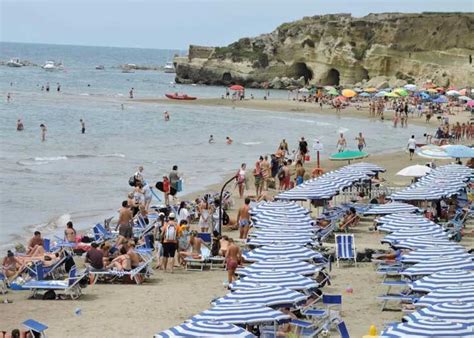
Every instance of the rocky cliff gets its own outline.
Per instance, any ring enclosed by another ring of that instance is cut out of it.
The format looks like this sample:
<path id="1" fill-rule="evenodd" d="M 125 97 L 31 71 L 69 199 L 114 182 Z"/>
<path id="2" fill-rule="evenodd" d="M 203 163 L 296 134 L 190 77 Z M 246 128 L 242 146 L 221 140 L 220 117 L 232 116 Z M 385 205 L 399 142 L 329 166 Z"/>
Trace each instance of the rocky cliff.
<path id="1" fill-rule="evenodd" d="M 340 14 L 306 17 L 298 21 L 283 24 L 271 33 L 252 38 L 243 38 L 225 47 L 190 46 L 188 56 L 175 58 L 176 72 L 176 82 L 228 85 L 236 83 L 252 87 L 266 86 L 280 88 L 307 83 L 326 85 L 375 85 L 389 82 L 392 86 L 407 83 L 420 83 L 430 80 L 439 85 L 474 85 L 474 70 L 474 13 L 429 13 L 413 14 L 385 13 L 356 18 L 348 14 Z"/>

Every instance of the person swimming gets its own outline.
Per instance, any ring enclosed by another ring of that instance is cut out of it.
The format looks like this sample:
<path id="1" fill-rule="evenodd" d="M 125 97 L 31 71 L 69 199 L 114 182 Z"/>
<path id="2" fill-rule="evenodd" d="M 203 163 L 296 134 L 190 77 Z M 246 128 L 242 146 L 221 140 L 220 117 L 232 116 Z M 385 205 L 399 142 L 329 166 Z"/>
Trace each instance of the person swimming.
<path id="1" fill-rule="evenodd" d="M 20 120 L 22 119 L 18 119 L 17 122 L 16 130 L 18 131 L 22 131 L 24 130 L 24 126 L 22 121 Z"/>
<path id="2" fill-rule="evenodd" d="M 233 141 L 228 135 L 226 138 L 226 142 L 229 146 L 230 145 L 234 142 Z"/>
<path id="3" fill-rule="evenodd" d="M 213 136 L 214 135 L 210 135 L 208 143 L 211 144 L 213 144 L 215 142 Z"/>

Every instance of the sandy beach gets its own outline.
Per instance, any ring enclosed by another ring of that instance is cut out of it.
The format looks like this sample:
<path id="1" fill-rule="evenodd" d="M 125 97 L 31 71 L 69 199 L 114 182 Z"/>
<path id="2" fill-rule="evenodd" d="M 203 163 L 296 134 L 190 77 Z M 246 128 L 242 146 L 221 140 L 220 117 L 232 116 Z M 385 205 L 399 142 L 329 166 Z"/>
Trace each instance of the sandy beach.
<path id="1" fill-rule="evenodd" d="M 0 327 L 5 330 L 16 328 L 24 319 L 33 318 L 50 326 L 47 332 L 49 337 L 97 337 L 99 332 L 101 337 L 124 337 L 128 336 L 149 337 L 155 333 L 182 322 L 192 315 L 209 308 L 211 299 L 228 293 L 223 284 L 226 278 L 226 271 L 215 271 L 193 272 L 177 270 L 172 274 L 156 270 L 154 275 L 142 285 L 107 285 L 99 284 L 86 288 L 82 297 L 78 300 L 51 301 L 33 300 L 28 299 L 29 291 L 8 292 L 7 297 L 13 304 L 0 304 L 1 312 Z M 331 271 L 332 285 L 323 289 L 326 294 L 343 294 L 343 317 L 352 336 L 359 337 L 367 333 L 370 325 L 374 324 L 380 330 L 385 322 L 401 319 L 401 312 L 381 312 L 376 296 L 384 291 L 371 263 L 361 263 L 356 267 L 344 265 Z M 409 184 L 409 179 L 394 175 L 397 171 L 408 165 L 417 163 L 422 164 L 427 160 L 418 158 L 411 162 L 405 152 L 371 156 L 366 161 L 380 165 L 388 169 L 384 176 L 387 186 L 403 186 Z M 367 248 L 382 249 L 387 247 L 380 244 L 381 234 L 371 232 L 367 229 L 372 223 L 370 218 L 364 218 L 360 225 L 354 230 L 358 252 Z M 346 162 L 330 162 L 323 158 L 322 165 L 326 171 L 346 165 Z M 231 212 L 231 216 L 242 203 L 234 190 L 235 207 Z M 472 237 L 465 237 L 462 242 L 468 248 L 473 247 Z M 348 295 L 345 291 L 348 286 L 353 287 L 353 293 Z M 238 237 L 237 232 L 230 232 L 229 236 Z M 207 190 L 217 191 L 218 185 Z M 324 246 L 334 247 L 331 241 Z M 247 193 L 251 195 L 255 192 L 251 189 Z M 83 261 L 78 256 L 75 261 Z M 311 168 L 311 162 L 306 169 Z M 80 309 L 80 315 L 75 314 Z"/>

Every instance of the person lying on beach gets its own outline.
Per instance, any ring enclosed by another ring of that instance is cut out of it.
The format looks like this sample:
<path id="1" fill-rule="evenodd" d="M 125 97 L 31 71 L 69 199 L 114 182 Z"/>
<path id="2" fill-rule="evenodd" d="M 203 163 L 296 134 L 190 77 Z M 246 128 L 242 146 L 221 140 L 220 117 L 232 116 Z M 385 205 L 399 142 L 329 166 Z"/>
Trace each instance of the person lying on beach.
<path id="1" fill-rule="evenodd" d="M 191 248 L 191 251 L 186 250 L 179 253 L 180 258 L 184 259 L 186 257 L 191 257 L 194 259 L 199 259 L 202 257 L 201 252 L 201 246 L 203 245 L 203 241 L 199 236 L 198 238 L 198 234 L 196 231 L 192 231 L 190 235 L 189 242 L 189 248 Z"/>
<path id="2" fill-rule="evenodd" d="M 35 231 L 33 236 L 29 241 L 27 250 L 26 255 L 31 256 L 38 256 L 43 254 L 44 252 L 44 242 L 40 232 L 39 231 Z"/>
<path id="3" fill-rule="evenodd" d="M 127 253 L 127 249 L 123 246 L 120 250 L 120 254 L 118 257 L 114 258 L 110 264 L 106 266 L 106 269 L 115 269 L 119 271 L 130 271 L 131 269 L 131 261 L 130 257 Z"/>
<path id="4" fill-rule="evenodd" d="M 2 267 L 2 271 L 7 278 L 9 278 L 13 276 L 17 273 L 19 267 L 21 267 L 22 263 L 15 257 L 12 251 L 8 250 L 7 252 L 7 256 L 3 258 Z"/>
<path id="5" fill-rule="evenodd" d="M 233 282 L 236 278 L 235 277 L 235 271 L 241 262 L 242 261 L 241 252 L 240 248 L 236 245 L 235 244 L 233 239 L 229 237 L 229 245 L 226 254 L 225 259 L 226 257 L 226 263 L 228 274 L 228 282 L 229 284 Z"/>

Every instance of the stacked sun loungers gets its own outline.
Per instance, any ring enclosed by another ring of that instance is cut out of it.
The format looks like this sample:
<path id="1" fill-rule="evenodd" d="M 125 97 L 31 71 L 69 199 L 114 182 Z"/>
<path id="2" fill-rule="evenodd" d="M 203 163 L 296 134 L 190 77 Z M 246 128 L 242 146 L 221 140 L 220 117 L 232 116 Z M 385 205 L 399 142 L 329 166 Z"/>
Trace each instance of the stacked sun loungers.
<path id="1" fill-rule="evenodd" d="M 214 320 L 216 326 L 237 325 L 242 328 L 259 327 L 260 337 L 274 337 L 279 324 L 290 322 L 295 337 L 316 337 L 321 331 L 335 328 L 346 333 L 345 325 L 339 314 L 339 310 L 330 308 L 331 302 L 322 302 L 320 289 L 330 280 L 327 272 L 328 262 L 324 255 L 315 250 L 317 243 L 316 233 L 317 229 L 314 225 L 314 220 L 309 217 L 309 211 L 294 203 L 284 202 L 265 202 L 253 207 L 251 213 L 254 226 L 247 244 L 250 249 L 243 252 L 243 258 L 246 262 L 245 266 L 236 270 L 239 279 L 227 286 L 230 292 L 223 297 L 212 300 L 212 308 L 192 317 L 183 324 L 158 334 L 154 337 L 169 337 L 178 332 L 188 332 L 190 337 L 199 336 L 199 330 L 210 330 L 208 322 Z M 288 306 L 292 311 L 299 310 L 301 318 L 297 320 L 291 320 L 289 315 L 280 310 Z M 241 332 L 231 326 L 228 330 L 237 330 L 242 336 L 251 335 L 249 331 Z M 194 333 L 190 333 L 190 327 L 197 328 Z M 341 305 L 341 296 L 337 304 Z"/>

